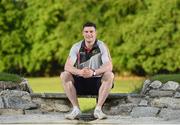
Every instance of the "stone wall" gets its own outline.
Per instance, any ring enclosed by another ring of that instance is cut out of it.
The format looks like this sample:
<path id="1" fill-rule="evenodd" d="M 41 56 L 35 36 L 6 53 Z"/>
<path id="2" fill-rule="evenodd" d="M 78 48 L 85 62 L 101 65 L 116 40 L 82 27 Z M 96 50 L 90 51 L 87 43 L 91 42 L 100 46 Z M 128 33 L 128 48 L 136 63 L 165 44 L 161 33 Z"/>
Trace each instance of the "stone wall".
<path id="1" fill-rule="evenodd" d="M 158 117 L 162 118 L 166 120 L 172 120 L 180 117 L 180 88 L 179 83 L 171 81 L 166 82 L 168 83 L 163 84 L 159 81 L 155 81 L 145 80 L 142 90 L 140 94 L 124 94 L 120 93 L 116 94 L 110 94 L 105 103 L 103 107 L 104 112 L 109 115 L 121 115 L 135 117 Z M 26 91 L 20 90 L 9 90 L 1 90 L 0 95 L 0 115 L 9 114 L 34 114 L 57 113 L 62 113 L 67 112 L 71 110 L 71 105 L 65 94 L 55 93 L 32 93 L 31 89 L 26 89 Z M 88 95 L 83 97 L 89 97 Z M 29 85 L 24 85 L 27 86 Z"/>
<path id="2" fill-rule="evenodd" d="M 133 117 L 160 117 L 164 119 L 169 120 L 175 119 L 180 117 L 180 88 L 179 83 L 171 81 L 166 82 L 168 83 L 163 84 L 159 81 L 155 81 L 151 82 L 150 80 L 146 80 L 144 83 L 142 90 L 139 96 L 133 96 L 135 97 L 129 96 L 125 97 L 122 99 L 109 99 L 105 100 L 110 102 L 105 104 L 103 108 L 105 109 L 104 112 L 111 115 L 129 115 Z"/>

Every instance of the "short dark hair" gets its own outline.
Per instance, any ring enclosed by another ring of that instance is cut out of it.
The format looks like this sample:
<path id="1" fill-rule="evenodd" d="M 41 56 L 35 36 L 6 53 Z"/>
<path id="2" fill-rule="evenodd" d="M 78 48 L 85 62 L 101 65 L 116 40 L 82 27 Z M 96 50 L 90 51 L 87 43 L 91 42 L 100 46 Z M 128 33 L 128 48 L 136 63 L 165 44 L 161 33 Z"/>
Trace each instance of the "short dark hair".
<path id="1" fill-rule="evenodd" d="M 83 25 L 83 29 L 86 27 L 94 27 L 96 31 L 96 24 L 92 22 L 87 22 Z"/>

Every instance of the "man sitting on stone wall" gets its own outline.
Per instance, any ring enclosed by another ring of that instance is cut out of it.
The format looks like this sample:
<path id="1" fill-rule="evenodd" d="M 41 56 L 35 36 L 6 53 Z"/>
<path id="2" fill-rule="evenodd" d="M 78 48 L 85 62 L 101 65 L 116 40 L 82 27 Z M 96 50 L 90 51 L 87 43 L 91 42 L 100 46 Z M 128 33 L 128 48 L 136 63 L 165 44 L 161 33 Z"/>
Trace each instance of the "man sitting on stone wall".
<path id="1" fill-rule="evenodd" d="M 106 116 L 102 111 L 101 109 L 103 104 L 108 96 L 108 95 L 113 84 L 114 75 L 112 72 L 112 63 L 110 55 L 107 46 L 101 41 L 96 38 L 96 25 L 93 23 L 89 22 L 85 24 L 84 23 L 82 33 L 85 39 L 73 45 L 70 51 L 70 53 L 65 64 L 65 71 L 61 73 L 60 77 L 62 81 L 65 92 L 68 98 L 72 104 L 73 105 L 73 109 L 71 113 L 65 116 L 68 119 L 74 119 L 79 115 L 81 114 L 77 98 L 77 95 L 98 95 L 98 101 L 96 107 L 94 111 L 94 117 L 100 119 L 106 118 Z"/>

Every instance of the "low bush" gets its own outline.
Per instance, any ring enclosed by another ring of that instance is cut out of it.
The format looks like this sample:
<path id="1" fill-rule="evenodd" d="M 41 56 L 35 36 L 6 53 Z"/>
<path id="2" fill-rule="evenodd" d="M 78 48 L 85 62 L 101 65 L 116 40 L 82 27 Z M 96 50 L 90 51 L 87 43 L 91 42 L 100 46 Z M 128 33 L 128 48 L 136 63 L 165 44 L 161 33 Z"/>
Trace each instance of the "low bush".
<path id="1" fill-rule="evenodd" d="M 19 75 L 7 73 L 0 73 L 0 81 L 10 81 L 17 83 L 19 83 L 23 80 L 22 79 Z M 10 82 L 8 82 L 8 83 L 9 83 Z"/>
<path id="2" fill-rule="evenodd" d="M 174 81 L 180 83 L 180 74 L 158 74 L 160 75 L 156 75 L 151 77 L 150 78 L 151 81 L 158 80 L 162 82 L 162 83 L 166 83 L 168 81 Z"/>

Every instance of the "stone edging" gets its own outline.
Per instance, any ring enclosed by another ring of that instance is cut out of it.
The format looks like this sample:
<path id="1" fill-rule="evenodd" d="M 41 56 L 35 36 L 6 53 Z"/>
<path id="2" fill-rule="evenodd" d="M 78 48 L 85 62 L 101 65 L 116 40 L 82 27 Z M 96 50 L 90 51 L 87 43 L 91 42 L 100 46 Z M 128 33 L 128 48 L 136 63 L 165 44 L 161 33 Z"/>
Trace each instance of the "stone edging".
<path id="1" fill-rule="evenodd" d="M 131 94 L 115 93 L 110 94 L 103 106 L 103 110 L 106 114 L 111 115 L 117 115 L 135 117 L 133 118 L 142 117 L 158 117 L 162 118 L 166 120 L 173 120 L 180 117 L 180 88 L 179 83 L 171 81 L 166 82 L 168 83 L 163 84 L 159 81 L 155 81 L 145 80 L 142 90 L 140 94 Z M 70 111 L 72 106 L 71 105 L 65 94 L 59 93 L 37 93 L 27 92 L 19 90 L 4 90 L 0 92 L 0 115 L 9 114 L 47 114 L 53 112 L 57 112 L 62 113 Z M 97 98 L 97 96 L 93 96 L 89 95 L 90 96 L 78 96 L 80 97 Z"/>

